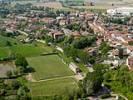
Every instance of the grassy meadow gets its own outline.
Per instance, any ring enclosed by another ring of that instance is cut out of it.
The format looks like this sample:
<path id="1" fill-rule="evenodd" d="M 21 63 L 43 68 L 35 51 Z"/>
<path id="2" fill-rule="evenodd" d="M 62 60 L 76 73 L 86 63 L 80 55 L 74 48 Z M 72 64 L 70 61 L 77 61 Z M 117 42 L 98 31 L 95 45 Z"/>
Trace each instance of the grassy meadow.
<path id="1" fill-rule="evenodd" d="M 60 77 L 69 76 L 73 75 L 73 72 L 69 69 L 67 65 L 63 63 L 61 59 L 56 55 L 49 55 L 45 56 L 31 57 L 27 58 L 29 65 L 35 69 L 35 73 L 34 71 L 33 75 L 36 80 L 38 80 L 53 78 Z"/>
<path id="2" fill-rule="evenodd" d="M 62 79 L 58 79 L 50 81 L 38 82 L 28 84 L 31 86 L 29 86 L 31 90 L 31 93 L 33 97 L 36 96 L 45 96 L 60 95 L 64 93 L 71 92 L 72 92 L 77 89 L 78 89 L 78 87 L 76 81 L 72 78 L 66 78 Z"/>

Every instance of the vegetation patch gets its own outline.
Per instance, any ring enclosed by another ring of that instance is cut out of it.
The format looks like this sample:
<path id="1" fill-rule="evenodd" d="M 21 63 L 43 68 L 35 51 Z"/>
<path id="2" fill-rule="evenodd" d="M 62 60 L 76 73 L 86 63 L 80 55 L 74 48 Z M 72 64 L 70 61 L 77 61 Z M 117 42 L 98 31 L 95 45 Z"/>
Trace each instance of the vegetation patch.
<path id="1" fill-rule="evenodd" d="M 7 76 L 8 71 L 14 72 L 12 71 L 15 69 L 15 65 L 11 62 L 2 62 L 4 63 L 0 63 L 0 78 L 6 78 Z"/>

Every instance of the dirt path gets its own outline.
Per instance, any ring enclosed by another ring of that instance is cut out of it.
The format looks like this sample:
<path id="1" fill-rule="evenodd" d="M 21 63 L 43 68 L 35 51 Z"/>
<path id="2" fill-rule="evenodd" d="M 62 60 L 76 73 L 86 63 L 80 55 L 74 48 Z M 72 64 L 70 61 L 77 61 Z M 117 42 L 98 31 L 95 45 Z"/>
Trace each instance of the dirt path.
<path id="1" fill-rule="evenodd" d="M 33 78 L 32 73 L 29 73 L 26 77 L 27 80 L 31 82 L 35 82 L 37 81 Z"/>
<path id="2" fill-rule="evenodd" d="M 47 79 L 36 81 L 37 82 L 42 82 L 55 80 L 60 79 L 70 78 L 74 78 L 74 76 L 63 76 L 65 77 L 60 77 Z"/>
<path id="3" fill-rule="evenodd" d="M 70 76 L 66 76 L 62 77 L 53 78 L 41 80 L 38 81 L 33 78 L 32 73 L 29 73 L 26 77 L 27 80 L 31 82 L 42 82 L 55 80 L 60 79 L 70 78 L 74 78 L 75 76 L 74 75 Z"/>

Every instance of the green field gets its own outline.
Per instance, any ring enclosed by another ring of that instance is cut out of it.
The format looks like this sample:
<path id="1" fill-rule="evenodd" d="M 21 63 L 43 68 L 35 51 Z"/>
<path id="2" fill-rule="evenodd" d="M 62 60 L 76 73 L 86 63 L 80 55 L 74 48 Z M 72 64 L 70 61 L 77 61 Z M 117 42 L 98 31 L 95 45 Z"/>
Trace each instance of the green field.
<path id="1" fill-rule="evenodd" d="M 20 44 L 16 45 L 8 47 L 0 47 L 0 58 L 4 57 L 8 57 L 9 55 L 13 53 L 16 54 L 20 54 L 27 57 L 36 56 L 38 56 L 43 53 L 48 53 L 52 52 L 52 49 L 49 47 L 44 45 L 40 45 L 28 44 Z"/>
<path id="2" fill-rule="evenodd" d="M 33 83 L 28 84 L 31 86 L 29 86 L 31 90 L 31 94 L 33 97 L 36 96 L 49 96 L 56 95 L 60 95 L 64 93 L 67 93 L 68 91 L 72 92 L 73 90 L 78 89 L 78 87 L 76 81 L 72 78 L 67 78 L 63 79 L 59 79 L 50 81 L 41 82 Z"/>
<path id="3" fill-rule="evenodd" d="M 45 53 L 52 52 L 52 49 L 48 47 L 42 46 L 44 45 L 40 46 L 36 46 L 32 44 L 27 44 L 23 45 L 19 45 L 11 47 L 11 51 L 14 53 L 16 53 L 23 54 L 21 55 L 28 57 L 26 56 L 30 57 L 28 56 L 34 56 L 42 54 L 40 53 Z"/>
<path id="4" fill-rule="evenodd" d="M 49 55 L 47 56 L 43 56 L 33 57 L 27 58 L 29 65 L 35 69 L 35 73 L 34 71 L 33 75 L 36 80 L 45 79 L 53 78 L 58 77 L 70 76 L 73 75 L 73 72 L 69 69 L 67 65 L 63 63 L 61 59 L 56 55 Z"/>

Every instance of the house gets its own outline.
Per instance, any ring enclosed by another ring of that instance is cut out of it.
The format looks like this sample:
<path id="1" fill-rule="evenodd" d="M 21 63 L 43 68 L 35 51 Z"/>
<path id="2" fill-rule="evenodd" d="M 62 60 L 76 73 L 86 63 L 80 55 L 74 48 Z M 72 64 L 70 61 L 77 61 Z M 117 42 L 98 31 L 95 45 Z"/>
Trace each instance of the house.
<path id="1" fill-rule="evenodd" d="M 60 26 L 66 25 L 66 20 L 60 20 L 59 23 Z"/>
<path id="2" fill-rule="evenodd" d="M 103 64 L 108 64 L 114 66 L 118 66 L 120 62 L 119 63 L 119 59 L 107 59 L 109 60 L 104 60 Z"/>
<path id="3" fill-rule="evenodd" d="M 58 40 L 64 38 L 65 34 L 62 32 L 56 30 L 52 30 L 47 34 L 52 37 L 56 40 Z"/>
<path id="4" fill-rule="evenodd" d="M 66 36 L 71 36 L 72 35 L 72 31 L 70 29 L 62 28 L 62 30 Z"/>
<path id="5" fill-rule="evenodd" d="M 53 34 L 53 38 L 57 40 L 64 38 L 64 33 L 60 32 L 56 32 Z"/>
<path id="6" fill-rule="evenodd" d="M 98 48 L 96 47 L 87 47 L 89 48 L 85 48 L 85 53 L 86 51 L 89 55 L 94 56 L 98 55 Z"/>
<path id="7" fill-rule="evenodd" d="M 76 31 L 74 31 L 73 33 L 72 31 L 72 37 L 73 35 L 76 39 L 77 38 L 81 36 L 80 32 Z"/>

